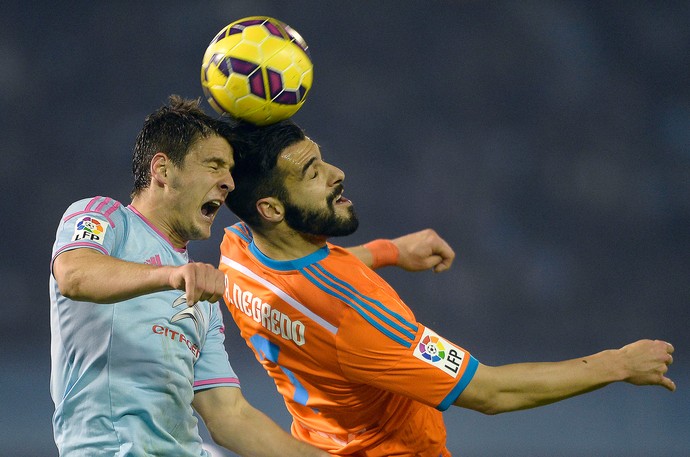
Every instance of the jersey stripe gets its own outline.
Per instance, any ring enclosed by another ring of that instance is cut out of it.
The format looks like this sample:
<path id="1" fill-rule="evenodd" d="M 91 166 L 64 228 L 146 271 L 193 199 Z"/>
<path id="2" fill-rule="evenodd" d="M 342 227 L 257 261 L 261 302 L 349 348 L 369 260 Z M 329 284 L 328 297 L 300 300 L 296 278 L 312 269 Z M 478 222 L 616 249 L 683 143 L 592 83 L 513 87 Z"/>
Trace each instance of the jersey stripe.
<path id="1" fill-rule="evenodd" d="M 235 384 L 240 385 L 240 380 L 236 377 L 228 377 L 224 378 L 220 378 L 204 380 L 195 381 L 193 385 L 194 388 L 204 386 L 216 384 Z"/>
<path id="2" fill-rule="evenodd" d="M 243 229 L 247 230 L 245 225 L 241 223 L 238 223 L 234 225 L 227 228 L 239 237 L 246 242 L 249 243 L 253 240 L 250 234 L 246 233 Z"/>
<path id="3" fill-rule="evenodd" d="M 328 331 L 333 334 L 337 334 L 337 327 L 331 324 L 320 316 L 315 313 L 269 281 L 255 273 L 252 270 L 225 256 L 221 256 L 221 263 L 241 273 L 258 282 L 265 287 L 270 290 L 286 303 L 294 308 Z"/>
<path id="4" fill-rule="evenodd" d="M 120 202 L 117 201 L 116 200 L 114 205 L 113 205 L 103 213 L 106 218 L 108 218 L 108 220 L 110 220 L 110 216 L 113 212 L 117 210 L 117 209 L 120 205 Z M 114 201 L 113 199 L 108 198 L 109 202 L 110 200 Z"/>
<path id="5" fill-rule="evenodd" d="M 98 205 L 95 210 L 97 212 L 102 213 L 104 207 L 112 200 L 108 197 L 105 197 Z M 95 204 L 95 199 L 90 202 L 88 206 L 91 206 L 94 202 Z"/>
<path id="6" fill-rule="evenodd" d="M 67 250 L 71 250 L 77 248 L 88 248 L 92 249 L 97 250 L 106 255 L 109 255 L 109 252 L 103 247 L 93 243 L 77 242 L 73 243 L 67 244 L 58 249 L 53 256 L 53 260 L 61 253 Z M 51 262 L 51 270 L 52 268 L 52 260 Z"/>
<path id="7" fill-rule="evenodd" d="M 78 215 L 92 213 L 98 213 L 105 217 L 107 221 L 112 228 L 116 227 L 110 216 L 121 204 L 117 201 L 107 197 L 94 197 L 87 205 L 84 210 L 70 214 L 62 219 L 66 221 Z M 93 207 L 100 199 L 105 199 L 94 209 Z M 105 211 L 102 209 L 109 204 L 113 205 Z"/>
<path id="8" fill-rule="evenodd" d="M 324 275 L 328 277 L 333 281 L 341 285 L 350 291 L 382 309 L 382 311 L 394 318 L 403 325 L 412 331 L 411 335 L 408 331 L 408 334 L 413 339 L 415 335 L 419 327 L 415 324 L 410 322 L 401 315 L 393 311 L 384 305 L 380 301 L 367 297 L 362 294 L 348 283 L 337 277 L 320 265 L 316 264 L 314 266 Z"/>
<path id="9" fill-rule="evenodd" d="M 380 311 L 371 306 L 367 301 L 385 309 L 381 303 L 368 297 L 363 296 L 353 289 L 354 293 L 347 290 L 318 271 L 314 266 L 310 266 L 299 271 L 309 280 L 309 281 L 326 293 L 346 303 L 356 311 L 375 328 L 388 337 L 407 348 L 411 347 L 415 336 L 415 334 L 403 328 L 398 324 L 394 322 Z M 379 320 L 398 332 L 391 331 L 386 325 L 382 325 Z M 402 334 L 405 338 L 402 337 L 396 333 Z M 371 316 L 376 316 L 378 320 Z M 391 314 L 389 310 L 386 311 Z"/>

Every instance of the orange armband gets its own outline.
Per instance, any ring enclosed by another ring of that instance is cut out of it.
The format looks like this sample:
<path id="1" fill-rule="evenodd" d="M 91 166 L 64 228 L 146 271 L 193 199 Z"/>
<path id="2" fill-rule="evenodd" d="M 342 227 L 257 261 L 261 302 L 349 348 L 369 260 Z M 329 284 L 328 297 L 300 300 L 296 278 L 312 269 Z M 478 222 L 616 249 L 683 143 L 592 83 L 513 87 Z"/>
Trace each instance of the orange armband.
<path id="1" fill-rule="evenodd" d="M 399 251 L 396 245 L 391 240 L 385 239 L 378 239 L 369 242 L 363 245 L 366 248 L 371 252 L 373 258 L 372 265 L 373 269 L 385 266 L 393 266 L 397 264 L 399 256 Z"/>

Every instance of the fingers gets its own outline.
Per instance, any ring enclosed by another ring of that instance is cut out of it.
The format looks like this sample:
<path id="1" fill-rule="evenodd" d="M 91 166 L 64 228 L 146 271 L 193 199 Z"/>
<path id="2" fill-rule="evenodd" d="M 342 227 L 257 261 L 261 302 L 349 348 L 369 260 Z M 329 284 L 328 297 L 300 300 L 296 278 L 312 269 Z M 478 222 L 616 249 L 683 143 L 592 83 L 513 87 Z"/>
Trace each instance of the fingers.
<path id="1" fill-rule="evenodd" d="M 662 386 L 672 392 L 676 390 L 676 386 L 674 382 L 670 379 L 666 377 L 663 377 L 661 384 Z"/>
<path id="2" fill-rule="evenodd" d="M 223 273 L 211 265 L 200 263 L 191 263 L 176 268 L 176 278 L 173 287 L 185 291 L 188 306 L 192 306 L 201 301 L 217 302 L 221 299 L 225 289 L 225 279 Z"/>
<path id="3" fill-rule="evenodd" d="M 199 298 L 198 301 L 204 301 L 215 302 L 221 299 L 224 292 L 224 274 L 211 265 L 205 264 L 194 264 L 199 266 L 196 287 Z"/>
<path id="4" fill-rule="evenodd" d="M 448 270 L 451 266 L 453 262 L 455 257 L 455 253 L 448 243 L 439 236 L 434 232 L 435 242 L 432 246 L 432 253 L 437 255 L 440 260 L 438 262 L 433 269 L 434 272 L 442 272 Z"/>
<path id="5" fill-rule="evenodd" d="M 656 340 L 655 342 L 661 343 L 662 345 L 662 350 L 664 351 L 664 355 L 662 358 L 662 360 L 665 364 L 667 368 L 673 363 L 673 357 L 672 355 L 675 349 L 674 348 L 670 343 L 664 341 Z"/>
<path id="6" fill-rule="evenodd" d="M 439 273 L 450 269 L 455 257 L 455 253 L 454 253 L 451 248 L 450 252 L 445 252 L 439 257 L 437 262 L 433 269 L 434 272 Z"/>
<path id="7" fill-rule="evenodd" d="M 666 356 L 664 362 L 666 366 L 663 371 L 664 375 L 668 370 L 669 366 L 673 363 L 673 357 L 672 355 L 675 350 L 672 344 L 664 341 L 660 341 L 664 344 L 666 352 Z M 662 378 L 661 385 L 667 389 L 672 392 L 676 390 L 676 386 L 674 382 L 669 378 L 663 375 Z"/>
<path id="8" fill-rule="evenodd" d="M 673 362 L 673 357 L 674 347 L 669 343 L 659 340 L 641 340 L 623 347 L 622 350 L 625 354 L 630 375 L 627 379 L 628 382 L 637 385 L 659 385 L 671 391 L 676 389 L 675 383 L 669 378 L 665 376 Z"/>
<path id="9" fill-rule="evenodd" d="M 676 387 L 675 383 L 669 378 L 665 375 L 668 371 L 670 365 L 674 362 L 672 357 L 669 353 L 663 362 L 665 366 L 662 366 L 660 370 L 661 374 L 661 379 L 659 385 L 671 391 L 675 391 Z"/>
<path id="10" fill-rule="evenodd" d="M 443 239 L 432 229 L 427 229 L 394 239 L 393 241 L 398 248 L 399 252 L 398 266 L 410 271 L 416 271 L 425 270 L 431 268 L 435 272 L 441 272 L 450 268 L 455 257 L 455 253 L 448 243 Z"/>
<path id="11" fill-rule="evenodd" d="M 210 302 L 215 302 L 221 300 L 225 292 L 225 275 L 219 270 L 214 268 L 215 271 L 213 277 L 215 283 L 213 287 L 214 292 L 207 300 Z"/>
<path id="12" fill-rule="evenodd" d="M 199 299 L 199 294 L 197 293 L 196 280 L 195 274 L 184 278 L 185 295 L 187 299 L 187 304 L 189 307 L 194 306 Z"/>
<path id="13" fill-rule="evenodd" d="M 446 257 L 438 256 L 432 256 L 430 259 L 431 263 L 431 267 L 433 272 L 438 273 L 444 272 L 450 268 L 453 260 Z"/>
<path id="14" fill-rule="evenodd" d="M 666 345 L 667 351 L 670 355 L 671 354 L 675 351 L 674 346 L 670 343 L 664 341 L 660 341 Z"/>

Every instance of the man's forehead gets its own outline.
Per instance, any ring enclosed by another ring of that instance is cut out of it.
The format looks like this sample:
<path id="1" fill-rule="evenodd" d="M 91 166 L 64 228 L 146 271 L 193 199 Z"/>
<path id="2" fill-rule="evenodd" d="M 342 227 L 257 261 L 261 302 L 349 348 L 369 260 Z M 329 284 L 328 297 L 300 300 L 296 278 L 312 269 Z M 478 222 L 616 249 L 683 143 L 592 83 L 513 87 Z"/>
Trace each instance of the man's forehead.
<path id="1" fill-rule="evenodd" d="M 233 156 L 232 148 L 226 139 L 219 136 L 212 136 L 199 139 L 190 149 L 190 155 L 196 156 L 199 160 L 212 159 L 221 159 L 232 162 Z"/>
<path id="2" fill-rule="evenodd" d="M 320 153 L 318 145 L 309 138 L 305 138 L 305 139 L 293 144 L 282 151 L 280 155 L 280 159 L 287 164 L 295 166 L 299 169 L 309 160 L 314 156 L 318 157 Z"/>

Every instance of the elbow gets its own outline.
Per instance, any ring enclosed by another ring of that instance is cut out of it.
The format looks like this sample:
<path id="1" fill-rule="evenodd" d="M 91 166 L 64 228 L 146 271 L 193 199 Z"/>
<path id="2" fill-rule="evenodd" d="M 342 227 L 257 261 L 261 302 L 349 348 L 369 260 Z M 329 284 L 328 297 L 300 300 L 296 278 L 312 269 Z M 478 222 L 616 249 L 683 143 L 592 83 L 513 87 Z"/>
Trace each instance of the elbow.
<path id="1" fill-rule="evenodd" d="M 509 393 L 498 393 L 491 396 L 478 403 L 474 409 L 486 415 L 490 415 L 492 416 L 509 412 L 510 412 L 532 408 L 543 405 L 526 398 Z"/>
<path id="2" fill-rule="evenodd" d="M 61 265 L 56 264 L 53 268 L 52 274 L 55 279 L 58 289 L 61 295 L 69 299 L 74 300 L 78 299 L 79 280 L 75 271 L 71 269 L 66 268 Z"/>
<path id="3" fill-rule="evenodd" d="M 499 408 L 498 405 L 492 405 L 490 406 L 485 407 L 482 409 L 478 411 L 482 413 L 489 416 L 493 416 L 501 414 L 510 411 L 506 409 Z"/>
<path id="4" fill-rule="evenodd" d="M 83 274 L 77 269 L 68 269 L 60 272 L 60 274 L 55 274 L 56 281 L 60 294 L 71 300 L 78 301 L 86 301 L 96 303 L 107 303 L 97 296 L 88 293 L 87 281 Z"/>
<path id="5" fill-rule="evenodd" d="M 214 443 L 217 444 L 222 445 L 227 443 L 224 443 L 223 438 L 220 432 L 214 424 L 208 425 L 210 424 L 205 424 L 209 433 L 209 435 Z"/>
<path id="6" fill-rule="evenodd" d="M 454 405 L 474 410 L 483 414 L 492 416 L 516 410 L 522 408 L 520 403 L 521 399 L 505 380 L 495 368 L 479 364 L 477 371 L 472 380 L 456 401 Z"/>
<path id="7" fill-rule="evenodd" d="M 512 396 L 500 390 L 484 385 L 480 387 L 471 383 L 467 390 L 462 394 L 458 398 L 454 405 L 473 410 L 486 415 L 492 416 L 519 409 L 514 405 Z"/>
<path id="8" fill-rule="evenodd" d="M 69 299 L 76 301 L 83 301 L 87 298 L 82 291 L 81 280 L 72 273 L 64 273 L 60 278 L 56 278 L 57 285 L 61 295 Z"/>
<path id="9" fill-rule="evenodd" d="M 232 451 L 237 452 L 240 450 L 235 442 L 231 439 L 234 435 L 224 432 L 224 425 L 215 421 L 211 421 L 209 422 L 205 422 L 208 431 L 212 441 L 216 444 Z"/>
<path id="10" fill-rule="evenodd" d="M 103 254 L 93 254 L 97 252 L 89 249 L 75 249 L 59 254 L 54 260 L 52 266 L 52 273 L 61 295 L 71 300 L 98 303 L 110 303 L 114 301 L 108 301 L 106 291 L 107 278 L 102 277 L 104 269 L 95 269 L 96 264 L 101 260 Z"/>
<path id="11" fill-rule="evenodd" d="M 72 300 L 81 300 L 79 289 L 80 291 L 83 280 L 80 276 L 79 269 L 75 266 L 75 262 L 71 261 L 74 255 L 74 251 L 68 251 L 55 258 L 51 266 L 51 272 L 58 288 L 60 294 L 65 297 Z"/>
<path id="12" fill-rule="evenodd" d="M 478 402 L 471 408 L 485 415 L 494 416 L 508 411 L 504 408 L 502 408 L 499 402 L 493 400 L 493 399 L 488 398 L 483 401 Z"/>
<path id="13" fill-rule="evenodd" d="M 498 399 L 498 395 L 486 394 L 479 394 L 475 391 L 472 395 L 461 395 L 456 402 L 455 405 L 461 407 L 473 410 L 483 414 L 492 416 L 500 414 L 507 411 Z"/>
<path id="14" fill-rule="evenodd" d="M 532 398 L 526 395 L 522 395 L 513 391 L 495 390 L 490 394 L 485 396 L 479 404 L 478 411 L 486 415 L 497 415 L 509 412 L 533 408 L 541 405 Z"/>

